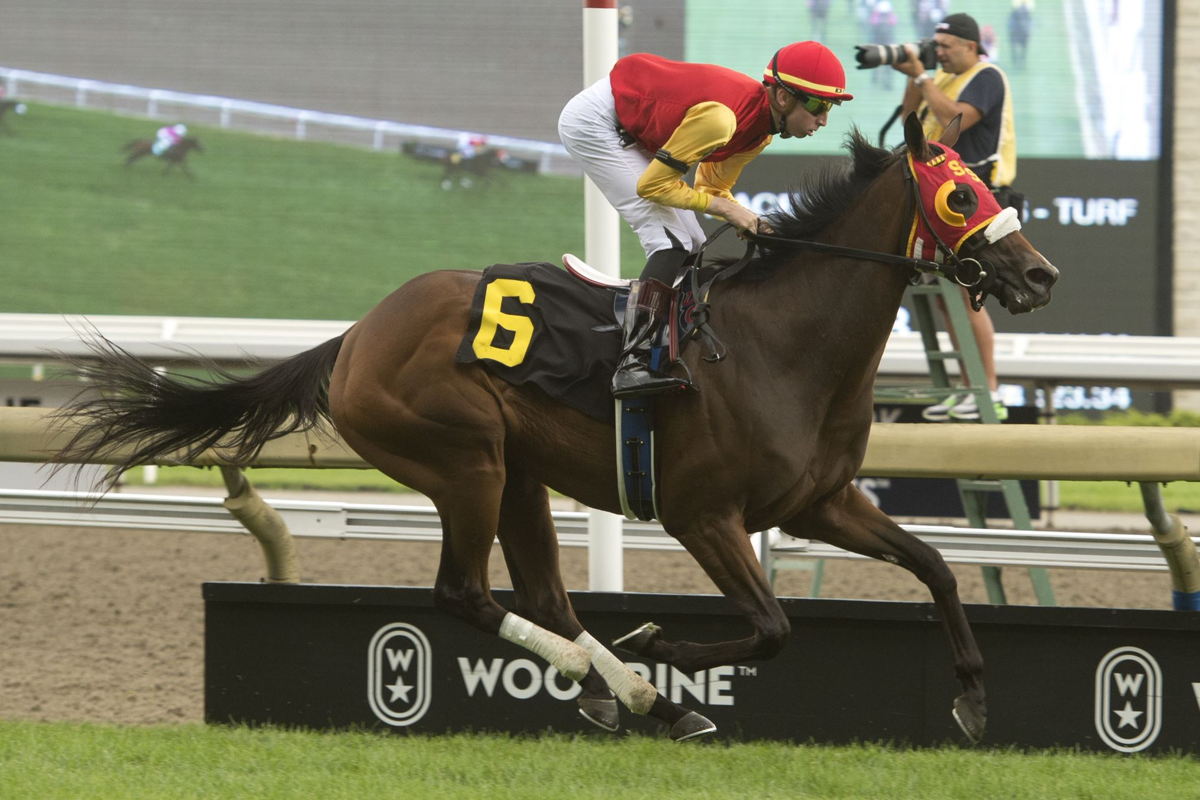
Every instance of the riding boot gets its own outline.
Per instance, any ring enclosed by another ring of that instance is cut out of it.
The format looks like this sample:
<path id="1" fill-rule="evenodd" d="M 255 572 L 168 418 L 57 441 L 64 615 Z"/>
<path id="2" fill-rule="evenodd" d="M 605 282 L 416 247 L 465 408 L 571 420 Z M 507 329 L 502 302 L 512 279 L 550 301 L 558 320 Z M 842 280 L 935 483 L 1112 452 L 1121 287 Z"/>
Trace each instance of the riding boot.
<path id="1" fill-rule="evenodd" d="M 693 388 L 690 381 L 652 371 L 649 366 L 653 338 L 661 321 L 667 314 L 675 291 L 660 281 L 652 278 L 632 282 L 624 320 L 622 354 L 612 382 L 613 395 L 617 398 L 660 393 L 673 390 Z"/>

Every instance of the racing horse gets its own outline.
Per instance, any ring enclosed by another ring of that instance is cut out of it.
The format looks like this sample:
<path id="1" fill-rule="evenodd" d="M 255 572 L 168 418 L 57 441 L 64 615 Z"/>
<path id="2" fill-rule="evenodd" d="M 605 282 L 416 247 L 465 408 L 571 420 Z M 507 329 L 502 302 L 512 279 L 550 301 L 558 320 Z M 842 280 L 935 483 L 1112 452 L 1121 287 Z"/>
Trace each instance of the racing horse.
<path id="1" fill-rule="evenodd" d="M 27 111 L 27 106 L 23 101 L 11 99 L 0 99 L 0 129 L 6 133 L 11 134 L 12 132 L 8 122 L 8 112 L 11 111 L 18 115 L 24 115 Z"/>
<path id="2" fill-rule="evenodd" d="M 789 638 L 789 623 L 756 558 L 748 533 L 777 526 L 790 535 L 822 541 L 906 568 L 928 587 L 949 640 L 953 669 L 962 688 L 951 712 L 970 741 L 982 738 L 987 720 L 982 660 L 950 572 L 940 555 L 878 510 L 852 483 L 862 462 L 872 422 L 874 376 L 916 260 L 906 258 L 918 219 L 958 225 L 950 262 L 960 279 L 975 267 L 974 300 L 993 296 L 1013 314 L 1046 305 L 1058 274 L 950 149 L 957 124 L 936 144 L 928 143 L 912 116 L 905 122 L 906 146 L 893 151 L 875 148 L 856 132 L 849 137 L 850 163 L 802 181 L 791 210 L 770 217 L 775 238 L 731 278 L 711 284 L 707 322 L 722 338 L 728 357 L 720 362 L 707 360 L 701 347 L 684 348 L 682 356 L 702 391 L 659 396 L 659 519 L 749 622 L 748 636 L 717 642 L 676 641 L 650 623 L 613 644 L 688 672 L 774 656 Z M 172 452 L 190 458 L 210 447 L 223 447 L 237 463 L 249 463 L 266 440 L 328 423 L 372 466 L 432 499 L 442 519 L 443 539 L 433 596 L 438 607 L 488 633 L 525 647 L 582 685 L 578 710 L 600 727 L 617 730 L 621 704 L 662 721 L 677 741 L 716 730 L 708 719 L 665 698 L 584 629 L 572 609 L 562 581 L 547 486 L 598 510 L 620 511 L 613 426 L 560 403 L 536 388 L 517 386 L 455 359 L 481 278 L 478 271 L 446 270 L 422 274 L 390 294 L 345 334 L 251 376 L 198 380 L 162 374 L 103 339 L 93 340 L 94 357 L 76 367 L 103 394 L 78 398 L 60 412 L 76 434 L 58 455 L 59 463 L 116 463 L 109 477 Z M 500 606 L 490 593 L 486 563 L 498 536 L 516 592 L 512 610 Z"/>
<path id="3" fill-rule="evenodd" d="M 189 153 L 193 150 L 203 152 L 203 148 L 198 138 L 186 135 L 158 156 L 164 163 L 163 172 L 164 176 L 172 167 L 179 167 L 182 172 L 190 178 L 194 179 L 186 160 Z M 135 139 L 123 146 L 122 151 L 127 153 L 123 166 L 127 167 L 145 156 L 153 155 L 154 139 Z"/>
<path id="4" fill-rule="evenodd" d="M 495 170 L 504 168 L 504 151 L 493 148 L 482 148 L 472 156 L 466 156 L 458 152 L 449 153 L 443 160 L 443 171 L 440 182 L 441 189 L 450 190 L 457 186 L 466 189 L 478 184 L 483 185 Z"/>

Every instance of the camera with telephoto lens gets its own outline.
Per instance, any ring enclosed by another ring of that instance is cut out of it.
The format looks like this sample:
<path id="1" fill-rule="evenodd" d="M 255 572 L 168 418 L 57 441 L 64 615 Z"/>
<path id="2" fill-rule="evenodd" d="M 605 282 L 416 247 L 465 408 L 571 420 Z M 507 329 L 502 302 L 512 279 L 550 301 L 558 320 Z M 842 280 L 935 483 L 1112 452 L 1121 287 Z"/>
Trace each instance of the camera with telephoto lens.
<path id="1" fill-rule="evenodd" d="M 887 65 L 902 63 L 907 60 L 908 55 L 905 44 L 866 44 L 855 46 L 856 51 L 855 56 L 859 69 L 867 69 Z M 918 42 L 911 43 L 917 50 L 919 60 L 927 70 L 934 69 L 937 65 L 934 39 L 923 39 Z"/>

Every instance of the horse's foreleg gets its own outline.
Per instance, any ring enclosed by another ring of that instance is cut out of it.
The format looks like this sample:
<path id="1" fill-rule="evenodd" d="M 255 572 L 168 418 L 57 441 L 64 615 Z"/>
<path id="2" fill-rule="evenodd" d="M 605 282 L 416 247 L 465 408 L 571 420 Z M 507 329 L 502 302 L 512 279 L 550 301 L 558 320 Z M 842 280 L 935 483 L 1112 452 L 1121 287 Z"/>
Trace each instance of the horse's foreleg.
<path id="1" fill-rule="evenodd" d="M 671 530 L 727 598 L 745 614 L 753 629 L 749 637 L 717 643 L 703 643 L 664 640 L 658 626 L 649 623 L 613 643 L 627 650 L 671 664 L 686 671 L 694 671 L 715 666 L 771 658 L 781 650 L 790 633 L 790 624 L 766 580 L 740 518 L 731 517 L 723 520 L 708 518 L 697 522 L 683 533 Z"/>
<path id="2" fill-rule="evenodd" d="M 622 662 L 584 629 L 574 612 L 566 592 L 559 566 L 557 538 L 545 488 L 539 483 L 510 471 L 504 491 L 500 517 L 499 536 L 515 591 L 517 612 L 583 648 L 591 657 L 591 668 L 580 682 L 582 692 L 578 700 L 579 710 L 587 719 L 605 730 L 614 731 L 619 728 L 619 714 L 616 699 L 637 714 L 648 714 L 671 726 L 670 737 L 678 741 L 714 731 L 716 727 L 704 717 L 662 697 L 652 685 Z"/>
<path id="3" fill-rule="evenodd" d="M 986 704 L 983 680 L 983 660 L 968 622 L 957 591 L 957 581 L 938 551 L 903 529 L 872 504 L 852 483 L 829 501 L 815 508 L 801 519 L 781 526 L 783 532 L 802 538 L 814 538 L 844 549 L 901 566 L 913 573 L 930 591 L 950 641 L 955 672 L 965 692 L 955 700 L 953 711 L 956 720 L 968 738 L 975 743 L 982 738 L 986 725 Z"/>

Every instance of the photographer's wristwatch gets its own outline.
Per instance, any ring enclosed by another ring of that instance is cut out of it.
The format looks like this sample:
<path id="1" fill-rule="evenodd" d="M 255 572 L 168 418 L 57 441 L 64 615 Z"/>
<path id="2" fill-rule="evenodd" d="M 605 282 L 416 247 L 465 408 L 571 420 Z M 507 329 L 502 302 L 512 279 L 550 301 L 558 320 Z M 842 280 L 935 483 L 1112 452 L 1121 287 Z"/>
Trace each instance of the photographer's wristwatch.
<path id="1" fill-rule="evenodd" d="M 923 83 L 930 79 L 927 74 L 922 74 L 913 78 L 912 81 L 913 85 L 919 88 Z"/>

